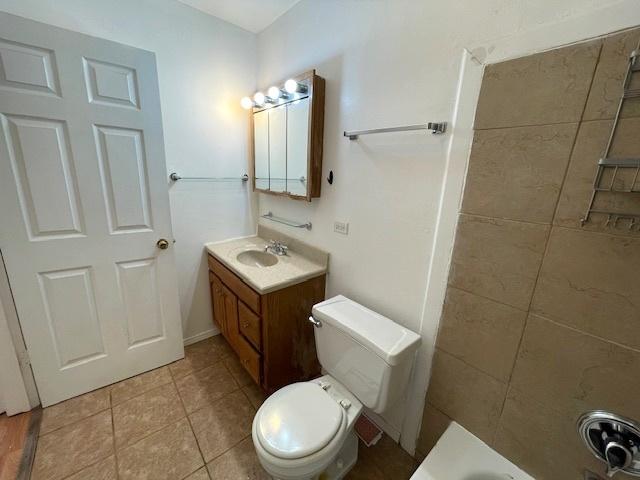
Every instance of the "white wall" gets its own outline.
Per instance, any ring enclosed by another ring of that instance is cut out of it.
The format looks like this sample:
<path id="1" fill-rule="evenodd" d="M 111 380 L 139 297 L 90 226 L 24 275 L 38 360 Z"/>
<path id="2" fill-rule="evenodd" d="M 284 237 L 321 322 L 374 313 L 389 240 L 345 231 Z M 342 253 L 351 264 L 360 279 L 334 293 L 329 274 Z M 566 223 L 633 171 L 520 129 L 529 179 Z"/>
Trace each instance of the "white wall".
<path id="1" fill-rule="evenodd" d="M 247 133 L 246 112 L 239 107 L 239 99 L 255 87 L 256 40 L 255 35 L 172 0 L 0 0 L 0 10 L 50 24 L 156 52 L 168 173 L 175 171 L 185 176 L 240 176 L 247 171 Z M 180 298 L 185 339 L 196 337 L 212 329 L 207 276 L 203 253 L 203 243 L 255 232 L 255 222 L 251 213 L 255 202 L 248 188 L 240 183 L 197 183 L 184 181 L 170 188 L 176 259 L 179 277 Z"/>
<path id="2" fill-rule="evenodd" d="M 335 184 L 322 183 L 322 198 L 308 204 L 260 194 L 259 212 L 273 211 L 277 215 L 314 223 L 311 233 L 271 225 L 331 252 L 327 295 L 344 294 L 375 309 L 424 336 L 408 402 L 385 415 L 386 429 L 395 437 L 401 430 L 403 447 L 412 452 L 417 435 L 447 276 L 454 227 L 463 181 L 481 69 L 472 66 L 587 38 L 640 23 L 640 9 L 636 0 L 497 0 L 441 2 L 406 0 L 371 1 L 347 0 L 302 1 L 258 36 L 258 85 L 262 88 L 291 75 L 314 67 L 327 81 L 323 176 L 334 170 Z M 412 124 L 453 119 L 455 114 L 459 116 L 446 137 L 420 133 L 404 133 L 363 137 L 355 143 L 341 136 L 344 130 Z M 458 93 L 460 66 L 464 49 L 472 51 L 479 61 L 466 60 L 467 72 Z M 334 219 L 351 223 L 348 237 L 332 232 Z"/>

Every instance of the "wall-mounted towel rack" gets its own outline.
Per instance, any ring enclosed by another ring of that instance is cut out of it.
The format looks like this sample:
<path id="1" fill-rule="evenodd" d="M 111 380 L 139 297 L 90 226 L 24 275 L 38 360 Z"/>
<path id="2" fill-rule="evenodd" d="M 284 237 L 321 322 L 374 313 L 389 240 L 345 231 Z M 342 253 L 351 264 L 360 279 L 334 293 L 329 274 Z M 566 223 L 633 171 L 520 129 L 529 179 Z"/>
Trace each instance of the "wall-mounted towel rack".
<path id="1" fill-rule="evenodd" d="M 195 177 L 181 176 L 175 172 L 174 172 L 169 175 L 169 179 L 172 181 L 186 180 L 199 181 L 234 181 L 241 180 L 242 182 L 246 182 L 249 180 L 249 176 L 246 173 L 240 177 Z"/>
<path id="2" fill-rule="evenodd" d="M 606 215 L 605 226 L 616 228 L 621 221 L 626 222 L 628 230 L 633 230 L 640 226 L 640 212 L 618 212 L 611 210 L 595 209 L 597 194 L 604 191 L 615 194 L 640 194 L 640 156 L 633 158 L 618 158 L 610 156 L 613 144 L 615 140 L 621 113 L 626 101 L 630 99 L 638 99 L 640 95 L 640 89 L 632 87 L 634 74 L 640 74 L 640 41 L 638 46 L 630 55 L 628 65 L 621 96 L 605 150 L 604 157 L 599 160 L 587 210 L 581 221 L 582 226 L 589 221 L 593 213 Z"/>
<path id="3" fill-rule="evenodd" d="M 270 211 L 260 217 L 263 218 L 292 227 L 297 228 L 304 228 L 308 230 L 312 230 L 312 223 L 310 222 L 305 223 L 301 223 L 289 220 L 274 216 L 272 212 Z"/>
<path id="4" fill-rule="evenodd" d="M 442 134 L 446 132 L 447 122 L 430 122 L 425 124 L 409 125 L 405 126 L 391 127 L 354 131 L 344 131 L 344 136 L 349 138 L 351 140 L 356 140 L 361 135 L 398 132 L 406 131 L 429 130 L 434 134 Z"/>

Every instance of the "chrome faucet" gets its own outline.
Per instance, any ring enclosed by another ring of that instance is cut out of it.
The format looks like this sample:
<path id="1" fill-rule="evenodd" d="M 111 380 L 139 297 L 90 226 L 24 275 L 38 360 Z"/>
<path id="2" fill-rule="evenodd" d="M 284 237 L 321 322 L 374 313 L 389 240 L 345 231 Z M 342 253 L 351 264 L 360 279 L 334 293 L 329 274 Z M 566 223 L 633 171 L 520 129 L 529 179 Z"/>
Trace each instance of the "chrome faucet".
<path id="1" fill-rule="evenodd" d="M 283 256 L 287 255 L 288 247 L 282 243 L 274 240 L 270 240 L 268 245 L 265 248 L 265 252 L 271 252 L 276 255 Z"/>

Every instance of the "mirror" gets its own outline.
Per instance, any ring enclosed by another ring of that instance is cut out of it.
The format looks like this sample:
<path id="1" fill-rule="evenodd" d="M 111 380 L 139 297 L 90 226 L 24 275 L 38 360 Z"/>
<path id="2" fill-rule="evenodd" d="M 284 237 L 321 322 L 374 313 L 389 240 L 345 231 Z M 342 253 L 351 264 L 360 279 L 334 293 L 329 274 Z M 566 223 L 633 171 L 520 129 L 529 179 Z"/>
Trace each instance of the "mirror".
<path id="1" fill-rule="evenodd" d="M 279 87 L 272 87 L 268 92 L 277 92 L 277 98 L 268 97 L 264 105 L 253 107 L 253 132 L 254 190 L 266 193 L 288 196 L 293 198 L 310 200 L 320 196 L 322 155 L 322 145 L 324 110 L 324 80 L 312 71 L 289 80 Z"/>

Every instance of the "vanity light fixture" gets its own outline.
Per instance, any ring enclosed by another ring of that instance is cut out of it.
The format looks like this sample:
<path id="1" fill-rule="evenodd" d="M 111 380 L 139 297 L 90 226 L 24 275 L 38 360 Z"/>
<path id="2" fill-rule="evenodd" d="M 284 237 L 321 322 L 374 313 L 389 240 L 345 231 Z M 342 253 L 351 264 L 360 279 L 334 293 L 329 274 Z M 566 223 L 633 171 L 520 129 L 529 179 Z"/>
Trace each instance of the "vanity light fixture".
<path id="1" fill-rule="evenodd" d="M 255 105 L 259 107 L 264 105 L 266 101 L 266 99 L 265 95 L 261 92 L 256 92 L 254 95 L 253 99 L 255 103 Z"/>
<path id="2" fill-rule="evenodd" d="M 295 79 L 290 79 L 285 82 L 285 89 L 287 93 L 293 94 L 298 92 L 299 93 L 306 93 L 308 89 L 306 85 L 298 83 Z"/>
<path id="3" fill-rule="evenodd" d="M 245 109 L 248 110 L 250 109 L 255 105 L 253 100 L 251 98 L 247 97 L 243 97 L 240 102 L 241 106 Z"/>
<path id="4" fill-rule="evenodd" d="M 279 98 L 283 97 L 283 92 L 278 87 L 274 86 L 273 86 L 268 89 L 267 95 L 270 99 L 274 100 L 278 100 Z"/>

